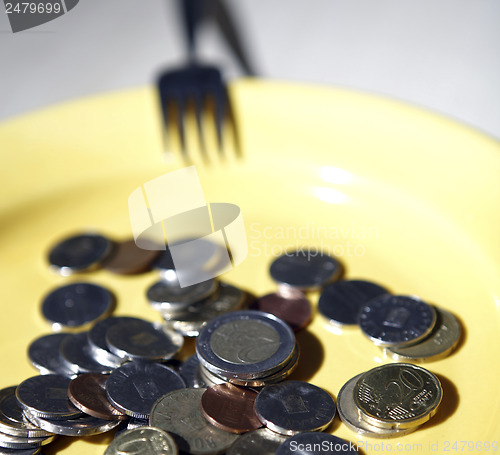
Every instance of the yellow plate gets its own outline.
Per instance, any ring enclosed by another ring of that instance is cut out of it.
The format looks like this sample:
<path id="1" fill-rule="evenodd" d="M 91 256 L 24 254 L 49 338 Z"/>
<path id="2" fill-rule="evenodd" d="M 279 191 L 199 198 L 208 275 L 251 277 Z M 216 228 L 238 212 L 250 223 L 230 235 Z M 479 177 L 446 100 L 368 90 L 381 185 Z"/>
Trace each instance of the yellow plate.
<path id="1" fill-rule="evenodd" d="M 224 278 L 260 294 L 276 289 L 268 274 L 269 263 L 286 247 L 314 244 L 338 256 L 345 266 L 347 277 L 372 279 L 389 287 L 394 293 L 416 294 L 459 315 L 466 331 L 461 346 L 451 357 L 426 365 L 441 378 L 444 389 L 443 404 L 435 417 L 412 435 L 383 442 L 359 437 L 337 419 L 329 430 L 341 438 L 364 444 L 364 454 L 411 448 L 425 453 L 430 449 L 475 453 L 499 438 L 500 398 L 497 387 L 500 370 L 500 215 L 500 144 L 462 125 L 418 109 L 381 98 L 341 90 L 241 80 L 232 87 L 246 156 L 242 160 L 197 167 L 208 202 L 233 202 L 241 207 L 248 237 L 249 255 L 243 263 Z M 2 313 L 0 332 L 1 386 L 10 386 L 38 373 L 27 361 L 26 350 L 31 340 L 50 331 L 40 314 L 41 297 L 52 288 L 72 280 L 49 274 L 45 258 L 48 247 L 65 234 L 92 228 L 117 238 L 131 236 L 127 204 L 129 194 L 140 185 L 175 168 L 163 161 L 154 92 L 149 88 L 85 99 L 13 119 L 0 127 L 0 147 L 2 154 L 0 265 Z M 346 380 L 383 362 L 378 350 L 355 329 L 338 336 L 328 331 L 322 319 L 316 315 L 307 332 L 299 335 L 303 355 L 295 377 L 313 382 L 336 396 Z M 146 304 L 145 288 L 156 279 L 154 273 L 133 277 L 120 277 L 101 271 L 82 277 L 109 287 L 118 295 L 117 314 L 131 314 L 159 320 L 159 316 Z M 63 438 L 47 449 L 45 453 L 84 454 L 102 452 L 111 439 L 110 434 L 82 439 Z"/>

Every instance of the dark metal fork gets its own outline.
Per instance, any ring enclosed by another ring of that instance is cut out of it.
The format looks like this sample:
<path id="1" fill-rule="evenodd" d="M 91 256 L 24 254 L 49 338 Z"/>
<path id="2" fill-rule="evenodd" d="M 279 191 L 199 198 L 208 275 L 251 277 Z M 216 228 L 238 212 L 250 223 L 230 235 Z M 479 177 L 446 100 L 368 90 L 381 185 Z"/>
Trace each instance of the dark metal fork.
<path id="1" fill-rule="evenodd" d="M 241 154 L 241 148 L 238 140 L 237 129 L 231 107 L 227 89 L 220 70 L 214 66 L 199 64 L 196 57 L 196 30 L 200 22 L 210 14 L 213 14 L 223 34 L 237 58 L 244 71 L 248 74 L 253 73 L 229 14 L 221 0 L 213 2 L 205 0 L 179 0 L 179 6 L 182 12 L 189 58 L 185 66 L 165 72 L 158 78 L 158 85 L 165 132 L 165 145 L 168 140 L 167 135 L 173 130 L 177 130 L 184 161 L 190 161 L 190 156 L 186 148 L 185 123 L 188 108 L 191 107 L 195 115 L 202 154 L 205 156 L 203 114 L 206 110 L 209 103 L 212 107 L 211 112 L 216 131 L 219 152 L 223 151 L 223 127 L 225 122 L 229 120 L 235 139 L 236 153 Z"/>

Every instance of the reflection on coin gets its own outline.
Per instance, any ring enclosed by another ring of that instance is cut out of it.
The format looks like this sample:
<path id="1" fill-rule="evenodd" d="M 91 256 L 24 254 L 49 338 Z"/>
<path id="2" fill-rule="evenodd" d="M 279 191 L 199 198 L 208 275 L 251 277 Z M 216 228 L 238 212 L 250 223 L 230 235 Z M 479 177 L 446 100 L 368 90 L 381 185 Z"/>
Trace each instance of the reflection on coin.
<path id="1" fill-rule="evenodd" d="M 120 421 L 116 420 L 114 421 L 99 419 L 85 414 L 79 417 L 65 420 L 54 420 L 42 418 L 31 413 L 25 410 L 25 414 L 28 420 L 32 423 L 47 431 L 60 435 L 71 436 L 85 436 L 103 433 L 112 430 L 120 424 Z"/>
<path id="2" fill-rule="evenodd" d="M 353 395 L 355 404 L 358 408 L 361 418 L 374 426 L 382 428 L 411 428 L 422 424 L 435 414 L 441 401 L 442 391 L 440 383 L 437 377 L 426 369 L 415 365 L 402 363 L 396 363 L 377 367 L 361 375 L 354 387 Z"/>
<path id="3" fill-rule="evenodd" d="M 68 397 L 67 392 L 71 379 L 65 376 L 49 374 L 49 375 L 34 376 L 23 381 L 16 389 L 16 396 L 20 405 L 24 411 L 28 410 L 32 414 L 53 419 L 57 419 L 74 418 L 81 414 L 80 410 L 73 406 Z"/>
<path id="4" fill-rule="evenodd" d="M 336 406 L 331 396 L 323 389 L 306 382 L 292 380 L 264 387 L 259 393 L 255 402 L 255 410 L 260 420 L 271 430 L 284 435 L 293 435 L 301 432 L 318 431 L 325 429 L 332 421 L 336 412 Z"/>
<path id="5" fill-rule="evenodd" d="M 155 401 L 168 392 L 185 387 L 185 383 L 180 375 L 166 366 L 155 363 L 145 363 L 131 362 L 123 365 L 112 372 L 107 381 L 106 386 L 106 392 L 109 400 L 116 408 L 133 417 L 144 419 L 148 419 L 151 408 Z"/>
<path id="6" fill-rule="evenodd" d="M 358 452 L 349 441 L 344 440 L 327 433 L 315 432 L 306 432 L 290 437 L 277 448 L 276 455 L 289 455 L 293 454 L 302 455 L 315 455 L 319 452 L 331 454 L 352 454 L 350 455 L 358 454 Z M 320 448 L 320 450 L 316 450 L 316 448 Z"/>
<path id="7" fill-rule="evenodd" d="M 255 300 L 251 305 L 251 309 L 253 309 L 273 314 L 289 324 L 296 333 L 307 325 L 311 318 L 311 305 L 309 301 L 302 292 L 296 289 L 290 288 L 288 289 L 283 289 L 278 293 L 268 294 Z"/>
<path id="8" fill-rule="evenodd" d="M 109 401 L 106 394 L 105 385 L 109 376 L 95 373 L 87 373 L 79 376 L 71 381 L 68 391 L 68 395 L 72 403 L 83 412 L 97 418 L 108 420 L 123 420 L 128 418 L 128 416 L 114 407 Z"/>
<path id="9" fill-rule="evenodd" d="M 248 389 L 225 383 L 211 387 L 204 392 L 201 399 L 201 408 L 204 416 L 215 426 L 231 433 L 239 434 L 260 428 L 262 424 L 255 413 L 254 404 L 258 392 Z"/>
<path id="10" fill-rule="evenodd" d="M 379 346 L 408 346 L 421 340 L 427 336 L 435 326 L 436 318 L 436 311 L 432 306 L 415 297 L 385 294 L 373 299 L 361 309 L 359 316 L 359 324 L 364 334 Z"/>
<path id="11" fill-rule="evenodd" d="M 48 260 L 52 269 L 58 271 L 61 275 L 66 276 L 79 272 L 84 272 L 98 268 L 103 261 L 111 253 L 113 246 L 112 241 L 101 235 L 88 233 L 86 234 L 79 234 L 65 239 L 53 247 L 49 254 Z"/>
<path id="12" fill-rule="evenodd" d="M 42 311 L 43 315 L 52 325 L 53 330 L 60 330 L 64 328 L 71 328 L 80 327 L 97 320 L 103 317 L 111 311 L 114 303 L 114 298 L 110 291 L 100 286 L 93 284 L 80 282 L 82 283 L 74 283 L 64 286 L 58 288 L 49 293 L 44 299 L 42 303 Z"/>
<path id="13" fill-rule="evenodd" d="M 359 417 L 358 409 L 354 401 L 353 393 L 355 384 L 362 375 L 361 373 L 350 380 L 343 386 L 338 395 L 337 402 L 337 406 L 340 418 L 349 429 L 365 437 L 377 438 L 379 439 L 396 437 L 405 435 L 413 431 L 416 427 L 405 429 L 395 429 L 379 428 L 371 425 Z"/>
<path id="14" fill-rule="evenodd" d="M 287 252 L 278 258 L 271 264 L 270 271 L 271 276 L 277 283 L 295 287 L 302 290 L 311 290 L 316 289 L 338 278 L 341 272 L 341 265 L 337 260 L 323 253 L 316 248 L 306 248 L 308 249 Z"/>
<path id="15" fill-rule="evenodd" d="M 55 439 L 54 435 L 47 437 L 40 437 L 36 438 L 32 437 L 29 438 L 13 436 L 1 433 L 0 434 L 0 448 L 11 449 L 26 449 L 39 447 L 50 443 Z"/>
<path id="16" fill-rule="evenodd" d="M 206 389 L 195 389 L 191 388 L 173 391 L 160 398 L 151 409 L 150 425 L 168 432 L 174 437 L 180 452 L 186 452 L 196 455 L 221 454 L 230 447 L 239 436 L 216 428 L 206 420 L 201 411 L 201 398 Z"/>
<path id="17" fill-rule="evenodd" d="M 437 318 L 436 327 L 430 335 L 419 343 L 408 347 L 399 347 L 387 348 L 386 352 L 394 359 L 399 361 L 422 362 L 428 362 L 440 359 L 448 355 L 457 345 L 460 339 L 461 331 L 460 323 L 454 315 L 448 311 L 435 307 L 437 314 Z"/>
<path id="18" fill-rule="evenodd" d="M 83 332 L 81 333 L 68 335 L 60 344 L 60 353 L 61 359 L 65 366 L 75 374 L 88 373 L 110 373 L 113 368 L 104 366 L 95 360 L 92 355 L 90 346 L 88 342 L 87 332 Z"/>
<path id="19" fill-rule="evenodd" d="M 281 369 L 290 359 L 295 347 L 295 338 L 292 330 L 285 322 L 274 316 L 263 312 L 251 311 L 239 311 L 227 313 L 212 320 L 204 327 L 196 341 L 196 351 L 201 364 L 215 374 L 225 378 L 252 379 L 267 376 Z"/>
<path id="20" fill-rule="evenodd" d="M 60 374 L 66 376 L 73 376 L 75 373 L 70 370 L 65 364 L 59 354 L 60 350 L 60 346 L 62 342 L 69 334 L 65 333 L 57 333 L 55 334 L 45 335 L 33 341 L 28 348 L 28 356 L 31 363 L 39 370 L 41 374 Z"/>
<path id="21" fill-rule="evenodd" d="M 357 325 L 358 321 L 358 316 L 361 308 L 374 298 L 387 293 L 386 289 L 374 283 L 361 280 L 344 280 L 326 285 L 321 293 L 318 303 L 318 312 L 331 323 L 336 326 L 351 325 Z"/>
<path id="22" fill-rule="evenodd" d="M 185 361 L 180 368 L 180 374 L 186 383 L 187 387 L 191 388 L 195 387 L 197 370 L 198 372 L 199 361 L 195 353 Z"/>
<path id="23" fill-rule="evenodd" d="M 133 239 L 117 243 L 112 254 L 105 262 L 103 266 L 105 269 L 117 274 L 129 275 L 142 273 L 149 270 L 153 261 L 156 259 L 160 251 L 155 249 L 149 250 L 143 249 L 138 247 Z"/>
<path id="24" fill-rule="evenodd" d="M 287 438 L 286 436 L 273 432 L 267 428 L 263 428 L 246 433 L 240 436 L 233 444 L 226 453 L 226 455 L 274 455 L 277 449 Z"/>
<path id="25" fill-rule="evenodd" d="M 147 426 L 125 431 L 113 440 L 104 453 L 106 455 L 136 454 L 147 455 L 177 455 L 178 451 L 175 442 L 171 436 L 161 429 Z"/>
<path id="26" fill-rule="evenodd" d="M 183 336 L 158 324 L 156 325 L 149 322 L 138 319 L 127 318 L 119 321 L 111 326 L 106 333 L 106 341 L 110 351 L 121 358 L 133 360 L 143 360 L 154 361 L 167 360 L 175 356 L 182 346 L 184 342 Z"/>
<path id="27" fill-rule="evenodd" d="M 128 420 L 127 426 L 127 430 L 137 429 L 137 428 L 141 427 L 148 426 L 149 422 L 149 420 L 148 419 L 130 418 L 130 420 Z"/>

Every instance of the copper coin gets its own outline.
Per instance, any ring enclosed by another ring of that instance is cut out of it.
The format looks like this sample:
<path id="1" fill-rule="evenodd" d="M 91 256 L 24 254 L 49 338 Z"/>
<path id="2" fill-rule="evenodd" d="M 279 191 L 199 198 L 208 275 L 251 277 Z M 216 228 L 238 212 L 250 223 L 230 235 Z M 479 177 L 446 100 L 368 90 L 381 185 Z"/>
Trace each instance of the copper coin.
<path id="1" fill-rule="evenodd" d="M 160 252 L 159 250 L 146 250 L 138 247 L 133 239 L 127 241 L 121 242 L 117 244 L 114 253 L 105 263 L 102 268 L 117 274 L 127 275 L 138 274 L 150 270 L 152 262 L 156 259 Z"/>
<path id="2" fill-rule="evenodd" d="M 71 381 L 68 390 L 68 395 L 72 403 L 80 410 L 89 415 L 100 419 L 109 420 L 124 420 L 129 417 L 117 409 L 110 403 L 107 397 L 105 389 L 105 385 L 109 375 L 105 375 L 96 373 L 88 373 L 80 375 Z"/>
<path id="3" fill-rule="evenodd" d="M 259 298 L 252 303 L 251 309 L 262 311 L 275 315 L 290 325 L 294 332 L 298 332 L 308 324 L 311 318 L 311 304 L 301 291 L 291 288 L 285 288 L 276 293 L 269 294 Z"/>
<path id="4" fill-rule="evenodd" d="M 257 429 L 263 427 L 254 410 L 254 403 L 257 396 L 257 392 L 230 384 L 225 383 L 209 387 L 203 394 L 201 400 L 201 410 L 206 419 L 215 426 L 227 432 L 238 434 Z"/>

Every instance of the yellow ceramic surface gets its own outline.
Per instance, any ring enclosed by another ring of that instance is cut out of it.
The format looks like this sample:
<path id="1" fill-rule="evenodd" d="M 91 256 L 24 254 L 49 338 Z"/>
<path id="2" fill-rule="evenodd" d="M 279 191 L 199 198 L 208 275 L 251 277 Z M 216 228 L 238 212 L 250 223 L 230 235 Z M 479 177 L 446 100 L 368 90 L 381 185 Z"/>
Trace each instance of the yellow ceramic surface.
<path id="1" fill-rule="evenodd" d="M 269 263 L 286 247 L 316 245 L 338 256 L 345 266 L 347 277 L 375 280 L 397 293 L 415 294 L 457 314 L 466 330 L 461 344 L 452 356 L 425 366 L 440 377 L 445 392 L 441 409 L 432 420 L 410 436 L 384 441 L 359 437 L 337 419 L 329 430 L 341 438 L 364 444 L 363 453 L 419 451 L 478 453 L 500 437 L 500 396 L 497 385 L 500 374 L 500 144 L 477 132 L 439 116 L 389 100 L 347 91 L 267 82 L 241 81 L 232 86 L 245 154 L 244 159 L 197 166 L 208 202 L 233 202 L 241 207 L 248 237 L 249 255 L 243 263 L 223 278 L 260 294 L 276 289 L 268 274 Z M 146 304 L 145 288 L 157 278 L 154 273 L 133 277 L 114 276 L 104 271 L 70 278 L 55 276 L 47 270 L 46 255 L 49 246 L 63 235 L 92 228 L 116 238 L 130 237 L 127 198 L 136 187 L 181 165 L 163 161 L 154 89 L 146 88 L 85 99 L 26 115 L 0 126 L 1 171 L 0 228 L 0 296 L 2 304 L 0 323 L 1 387 L 14 385 L 38 372 L 27 361 L 26 350 L 31 340 L 51 331 L 40 315 L 40 299 L 52 288 L 80 278 L 109 286 L 118 296 L 117 314 L 130 314 L 158 320 L 159 316 Z M 336 397 L 342 385 L 352 377 L 385 361 L 378 350 L 355 329 L 339 335 L 329 331 L 317 315 L 306 332 L 297 335 L 303 351 L 296 377 L 320 385 Z M 61 438 L 45 453 L 102 454 L 111 434 L 81 439 Z"/>

